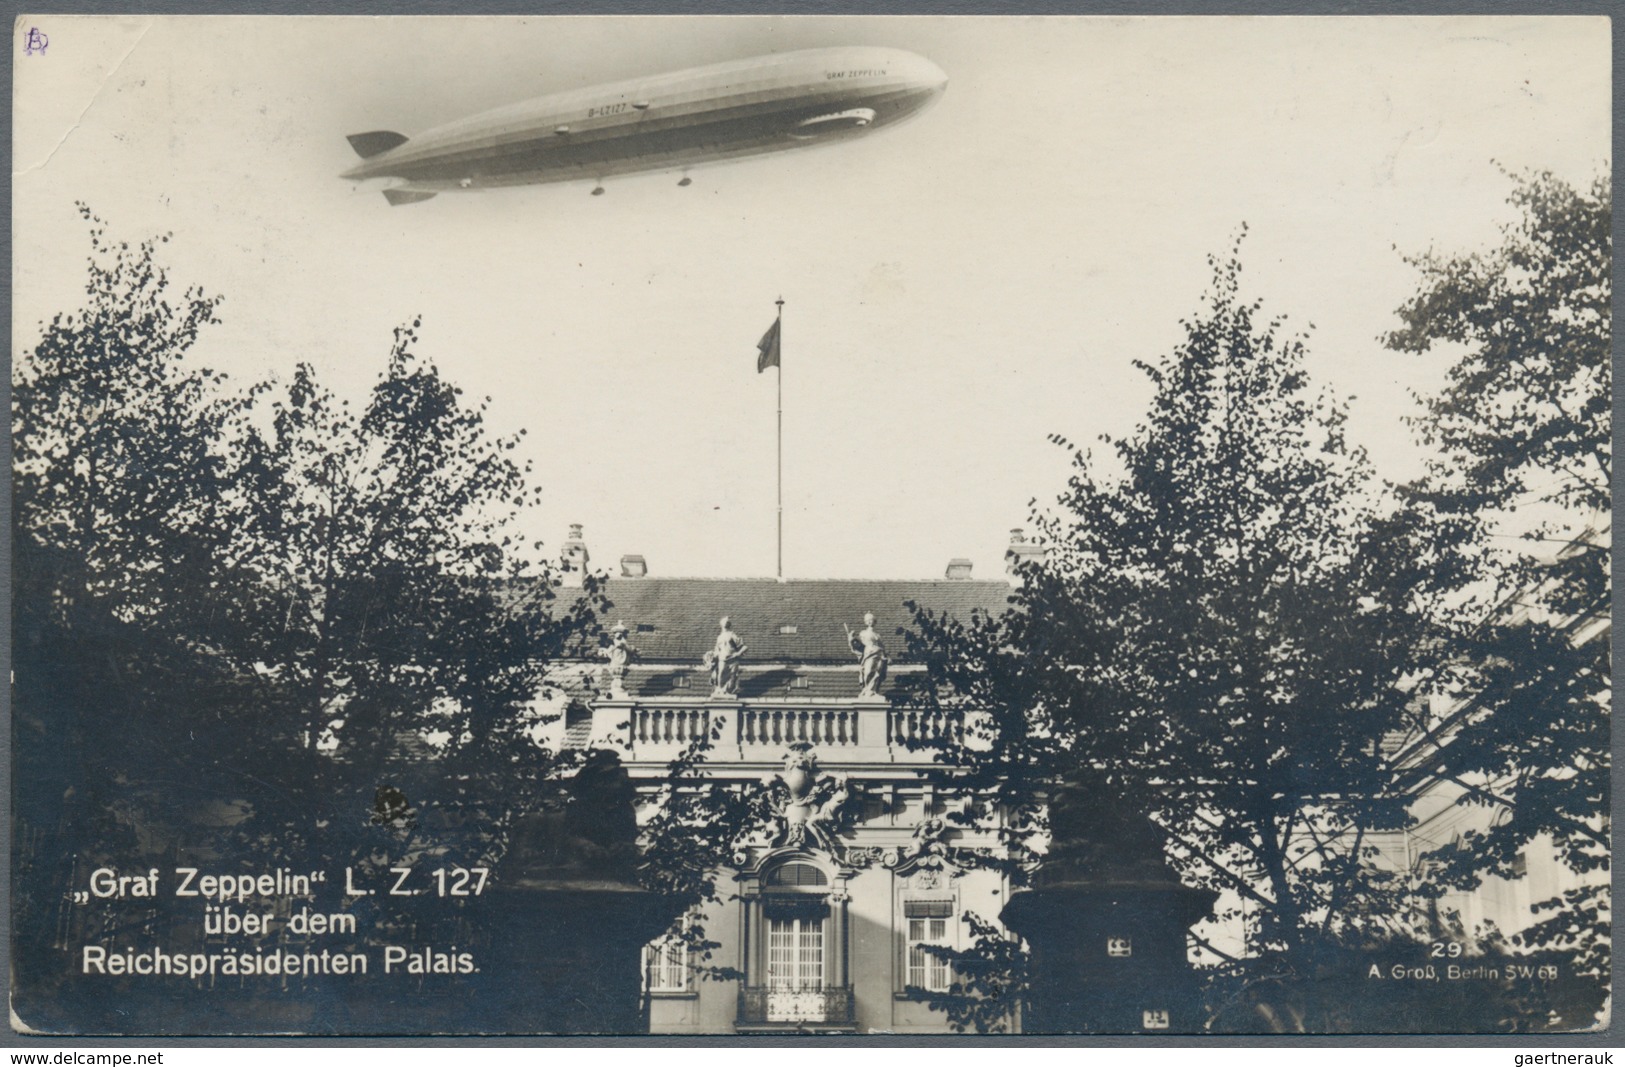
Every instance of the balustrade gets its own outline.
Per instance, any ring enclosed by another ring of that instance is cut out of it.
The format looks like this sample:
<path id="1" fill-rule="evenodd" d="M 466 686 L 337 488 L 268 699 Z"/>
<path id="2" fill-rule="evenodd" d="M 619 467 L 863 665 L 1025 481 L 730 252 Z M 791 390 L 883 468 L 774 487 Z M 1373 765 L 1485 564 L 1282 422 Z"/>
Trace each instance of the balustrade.
<path id="1" fill-rule="evenodd" d="M 631 726 L 633 744 L 674 745 L 687 745 L 706 735 L 709 724 L 708 709 L 701 707 L 657 708 L 639 707 L 634 710 Z"/>
<path id="2" fill-rule="evenodd" d="M 740 990 L 738 1023 L 746 1025 L 775 1024 L 817 1024 L 850 1026 L 854 1020 L 854 1005 L 851 987 L 824 987 L 813 985 L 806 987 L 745 987 Z"/>
<path id="3" fill-rule="evenodd" d="M 904 708 L 892 710 L 888 716 L 888 744 L 903 747 L 927 747 L 959 743 L 962 736 L 962 716 L 957 712 L 923 709 Z"/>
<path id="4" fill-rule="evenodd" d="M 857 744 L 857 713 L 849 709 L 805 709 L 762 707 L 745 707 L 740 714 L 740 742 L 745 745 L 786 745 L 801 742 L 825 746 L 849 746 Z"/>
<path id="5" fill-rule="evenodd" d="M 673 706 L 632 706 L 626 727 L 631 750 L 648 750 L 646 758 L 669 759 L 669 749 L 692 745 L 720 726 L 728 736 L 710 739 L 722 745 L 737 745 L 753 759 L 779 759 L 786 747 L 802 743 L 822 749 L 855 749 L 851 758 L 859 758 L 859 752 L 891 750 L 891 758 L 907 761 L 931 758 L 926 750 L 962 743 L 964 718 L 960 712 L 909 708 L 880 709 L 765 705 L 734 705 L 718 710 L 699 703 Z M 871 720 L 860 739 L 860 721 L 867 715 Z"/>

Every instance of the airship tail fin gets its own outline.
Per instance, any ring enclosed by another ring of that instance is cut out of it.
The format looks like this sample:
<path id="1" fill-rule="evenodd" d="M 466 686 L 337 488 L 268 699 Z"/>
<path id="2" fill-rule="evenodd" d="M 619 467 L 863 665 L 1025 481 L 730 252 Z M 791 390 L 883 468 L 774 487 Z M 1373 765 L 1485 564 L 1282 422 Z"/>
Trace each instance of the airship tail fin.
<path id="1" fill-rule="evenodd" d="M 396 189 L 389 189 L 382 192 L 386 199 L 391 206 L 397 206 L 425 201 L 434 197 L 436 193 L 432 191 L 416 191 Z"/>
<path id="2" fill-rule="evenodd" d="M 404 143 L 409 139 L 405 136 L 392 131 L 371 131 L 347 136 L 347 140 L 360 157 L 369 158 L 387 151 Z"/>

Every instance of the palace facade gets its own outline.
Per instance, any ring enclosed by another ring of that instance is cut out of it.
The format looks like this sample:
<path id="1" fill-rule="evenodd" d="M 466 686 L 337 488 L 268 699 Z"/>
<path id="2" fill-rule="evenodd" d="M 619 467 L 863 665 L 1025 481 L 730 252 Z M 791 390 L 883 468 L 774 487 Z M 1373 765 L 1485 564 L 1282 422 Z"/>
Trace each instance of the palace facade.
<path id="1" fill-rule="evenodd" d="M 714 948 L 703 968 L 731 967 L 743 979 L 710 978 L 680 938 L 665 938 L 648 947 L 645 964 L 651 1028 L 654 1033 L 948 1032 L 947 1017 L 928 1002 L 950 986 L 950 967 L 929 947 L 965 948 L 968 914 L 995 923 L 1012 890 L 1004 873 L 971 862 L 970 854 L 1000 848 L 996 825 L 967 828 L 950 819 L 973 799 L 933 784 L 933 742 L 959 735 L 962 721 L 893 704 L 891 696 L 924 668 L 910 661 L 895 634 L 914 622 L 908 604 L 967 620 L 973 611 L 1002 612 L 1012 591 L 1008 580 L 973 580 L 969 563 L 955 559 L 936 581 L 725 580 L 651 577 L 641 557 L 632 556 L 607 583 L 608 624 L 615 624 L 609 664 L 594 668 L 593 698 L 573 701 L 563 723 L 565 745 L 616 751 L 642 793 L 658 791 L 672 761 L 702 735 L 716 738 L 704 760 L 704 774 L 716 783 L 782 781 L 784 798 L 769 836 L 738 854 L 717 885 L 721 900 L 696 917 Z M 565 563 L 579 574 L 588 557 L 576 527 L 565 547 Z M 1017 544 L 1008 558 L 1022 559 L 1034 546 Z"/>

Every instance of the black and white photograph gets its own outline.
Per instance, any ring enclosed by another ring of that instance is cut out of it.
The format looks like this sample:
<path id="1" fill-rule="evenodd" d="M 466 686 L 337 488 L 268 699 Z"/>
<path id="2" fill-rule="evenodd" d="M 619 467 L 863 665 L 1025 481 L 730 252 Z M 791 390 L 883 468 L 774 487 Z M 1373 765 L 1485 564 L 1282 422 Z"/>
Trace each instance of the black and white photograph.
<path id="1" fill-rule="evenodd" d="M 13 22 L 10 1010 L 14 1038 L 699 1036 L 728 1039 L 1102 1035 L 1142 1041 L 1280 1035 L 1597 1035 L 1611 1025 L 1611 22 L 1604 16 L 255 16 L 37 14 Z"/>

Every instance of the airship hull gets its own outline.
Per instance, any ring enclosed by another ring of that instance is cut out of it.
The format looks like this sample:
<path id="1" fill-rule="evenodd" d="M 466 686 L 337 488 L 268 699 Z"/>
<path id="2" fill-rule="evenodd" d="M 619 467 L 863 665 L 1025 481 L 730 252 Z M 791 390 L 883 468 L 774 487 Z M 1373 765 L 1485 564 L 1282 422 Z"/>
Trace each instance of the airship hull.
<path id="1" fill-rule="evenodd" d="M 945 88 L 946 76 L 926 59 L 897 49 L 839 48 L 791 52 L 561 93 L 490 111 L 407 138 L 387 130 L 351 136 L 352 145 L 367 158 L 342 176 L 359 182 L 386 178 L 399 193 L 429 193 L 566 181 L 681 168 L 848 140 L 908 119 L 933 100 Z"/>

